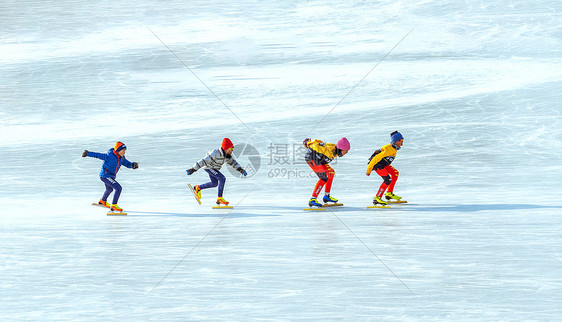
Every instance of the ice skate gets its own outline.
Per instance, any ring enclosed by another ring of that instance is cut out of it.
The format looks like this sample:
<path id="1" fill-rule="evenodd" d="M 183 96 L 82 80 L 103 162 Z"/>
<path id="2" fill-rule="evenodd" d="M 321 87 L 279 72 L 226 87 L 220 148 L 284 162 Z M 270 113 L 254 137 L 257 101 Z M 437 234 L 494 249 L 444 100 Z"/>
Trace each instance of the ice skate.
<path id="1" fill-rule="evenodd" d="M 377 196 L 376 196 L 374 197 L 373 198 L 373 206 L 367 206 L 367 208 L 375 209 L 386 208 L 390 208 L 390 206 L 388 206 L 386 201 L 382 200 L 383 199 Z"/>
<path id="2" fill-rule="evenodd" d="M 392 192 L 386 192 L 385 196 L 385 200 L 386 199 L 390 201 L 391 200 L 395 200 L 397 201 L 402 199 L 402 197 L 396 195 Z"/>
<path id="3" fill-rule="evenodd" d="M 311 207 L 322 207 L 322 204 L 318 203 L 317 198 L 314 198 L 314 197 L 310 199 L 308 205 Z"/>
<path id="4" fill-rule="evenodd" d="M 217 205 L 222 206 L 220 205 L 226 206 L 230 203 L 227 201 L 222 197 L 218 197 L 216 203 Z"/>
<path id="5" fill-rule="evenodd" d="M 110 208 L 110 204 L 105 201 L 100 199 L 100 202 L 99 200 L 98 205 L 105 207 Z"/>
<path id="6" fill-rule="evenodd" d="M 201 190 L 199 186 L 200 185 L 195 185 L 193 188 L 195 195 L 196 193 L 196 198 L 200 200 L 201 200 L 202 196 L 201 194 Z"/>
<path id="7" fill-rule="evenodd" d="M 375 196 L 373 199 L 373 205 L 381 205 L 386 206 L 388 203 L 381 198 L 382 197 Z"/>
<path id="8" fill-rule="evenodd" d="M 387 203 L 392 204 L 403 204 L 407 203 L 407 201 L 402 199 L 402 197 L 396 195 L 391 192 L 387 192 L 385 195 L 385 199 L 387 199 Z"/>
<path id="9" fill-rule="evenodd" d="M 112 204 L 110 208 L 111 211 L 123 212 L 123 209 L 121 208 L 116 204 Z"/>
<path id="10" fill-rule="evenodd" d="M 229 207 L 229 202 L 227 201 L 222 197 L 218 197 L 216 203 L 217 205 L 211 208 L 216 209 L 231 209 L 234 207 L 230 206 Z"/>
<path id="11" fill-rule="evenodd" d="M 323 197 L 323 202 L 326 203 L 330 202 L 337 203 L 338 201 L 338 199 L 332 197 L 328 194 Z"/>
<path id="12" fill-rule="evenodd" d="M 308 206 L 309 204 L 309 208 L 304 208 L 305 211 L 325 211 L 326 209 L 322 207 L 324 206 L 322 204 L 318 203 L 317 198 L 313 197 L 309 200 Z"/>
<path id="13" fill-rule="evenodd" d="M 343 204 L 342 203 L 338 203 L 338 199 L 332 197 L 328 194 L 323 197 L 323 201 L 324 203 L 323 207 L 341 206 L 343 206 Z"/>

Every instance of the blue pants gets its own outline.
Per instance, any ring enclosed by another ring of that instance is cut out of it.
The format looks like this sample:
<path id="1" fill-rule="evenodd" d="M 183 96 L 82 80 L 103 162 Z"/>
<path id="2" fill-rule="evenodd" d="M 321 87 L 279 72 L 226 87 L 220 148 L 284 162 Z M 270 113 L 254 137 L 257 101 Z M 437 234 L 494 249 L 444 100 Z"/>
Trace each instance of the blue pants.
<path id="1" fill-rule="evenodd" d="M 223 192 L 226 180 L 225 176 L 219 171 L 214 169 L 205 169 L 205 170 L 209 175 L 211 182 L 205 183 L 206 184 L 199 185 L 199 188 L 203 190 L 204 189 L 216 187 L 217 187 L 218 184 L 218 197 L 222 197 L 223 196 Z"/>
<path id="2" fill-rule="evenodd" d="M 106 189 L 102 197 L 102 200 L 107 201 L 107 199 L 113 190 L 115 190 L 115 191 L 112 204 L 117 204 L 119 198 L 122 190 L 122 187 L 115 179 L 111 178 L 104 178 L 100 177 L 100 179 L 105 185 Z"/>

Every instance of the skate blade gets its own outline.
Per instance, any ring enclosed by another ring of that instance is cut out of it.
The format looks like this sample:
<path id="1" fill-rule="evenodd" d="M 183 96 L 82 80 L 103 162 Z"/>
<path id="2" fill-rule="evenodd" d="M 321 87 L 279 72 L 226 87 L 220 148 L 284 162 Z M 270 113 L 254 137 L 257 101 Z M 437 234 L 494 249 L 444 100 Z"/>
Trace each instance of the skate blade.
<path id="1" fill-rule="evenodd" d="M 323 208 L 311 207 L 309 208 L 305 208 L 302 210 L 309 211 L 325 211 L 327 210 Z"/>
<path id="2" fill-rule="evenodd" d="M 343 203 L 331 203 L 329 204 L 327 203 L 322 206 L 323 207 L 332 207 L 339 206 L 343 206 Z"/>
<path id="3" fill-rule="evenodd" d="M 188 183 L 188 186 L 189 188 L 193 194 L 196 200 L 199 204 L 200 206 L 201 204 L 201 200 L 198 198 L 196 193 L 192 185 Z"/>
<path id="4" fill-rule="evenodd" d="M 233 209 L 233 206 L 213 206 L 212 209 Z"/>
<path id="5" fill-rule="evenodd" d="M 367 206 L 367 208 L 371 209 L 375 209 L 379 208 L 384 209 L 386 208 L 387 209 L 392 207 L 385 205 L 374 205 L 372 206 Z"/>
<path id="6" fill-rule="evenodd" d="M 93 203 L 90 205 L 104 208 L 108 209 L 110 208 L 97 203 Z"/>
<path id="7" fill-rule="evenodd" d="M 107 216 L 125 216 L 128 214 L 125 212 L 118 212 L 114 211 L 116 212 L 109 212 L 108 211 Z"/>

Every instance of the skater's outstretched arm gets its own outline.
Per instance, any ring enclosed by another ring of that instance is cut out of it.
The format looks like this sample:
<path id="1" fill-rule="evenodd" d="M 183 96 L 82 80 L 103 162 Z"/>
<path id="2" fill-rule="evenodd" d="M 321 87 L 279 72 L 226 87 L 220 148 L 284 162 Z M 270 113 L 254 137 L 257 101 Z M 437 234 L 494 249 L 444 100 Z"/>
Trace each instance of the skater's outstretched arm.
<path id="1" fill-rule="evenodd" d="M 227 163 L 230 165 L 239 172 L 241 172 L 242 174 L 243 169 L 241 165 L 232 157 L 227 159 Z"/>
<path id="2" fill-rule="evenodd" d="M 138 163 L 136 162 L 131 162 L 125 158 L 123 157 L 124 161 L 123 159 L 123 165 L 128 168 L 137 169 L 138 167 Z"/>
<path id="3" fill-rule="evenodd" d="M 82 157 L 91 157 L 107 161 L 108 155 L 109 154 L 104 153 L 100 153 L 88 151 L 89 150 L 84 150 L 83 154 L 82 152 Z"/>

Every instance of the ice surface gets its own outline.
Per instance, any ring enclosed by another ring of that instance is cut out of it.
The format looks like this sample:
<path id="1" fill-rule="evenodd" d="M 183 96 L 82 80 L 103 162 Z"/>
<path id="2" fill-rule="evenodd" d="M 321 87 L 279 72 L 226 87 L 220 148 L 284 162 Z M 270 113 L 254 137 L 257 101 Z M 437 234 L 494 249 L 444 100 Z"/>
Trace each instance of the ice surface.
<path id="1" fill-rule="evenodd" d="M 0 6 L 0 173 L 0 319 L 5 320 L 476 320 L 555 320 L 562 316 L 562 255 L 561 198 L 562 4 L 558 1 L 409 1 L 317 1 L 168 1 L 164 2 L 4 1 Z M 184 172 L 225 137 L 253 146 L 259 153 L 260 166 L 246 154 L 238 159 L 245 167 L 256 166 L 256 173 L 242 180 L 223 168 L 228 179 L 224 197 L 236 206 L 232 211 L 210 209 L 217 191 L 205 190 L 202 207 L 197 204 L 186 186 L 208 180 L 203 170 L 187 178 Z M 335 143 L 343 135 L 351 141 L 351 152 L 333 164 L 336 174 L 332 194 L 346 206 L 320 213 L 303 212 L 316 179 L 298 153 L 301 141 L 308 136 Z M 401 173 L 395 192 L 411 202 L 385 210 L 365 210 L 381 181 L 377 175 L 365 176 L 367 157 L 385 144 L 391 131 L 400 130 L 407 139 L 393 164 Z M 104 191 L 98 176 L 100 160 L 79 157 L 83 149 L 105 153 L 118 139 L 128 144 L 127 158 L 140 164 L 139 170 L 122 168 L 117 178 L 124 188 L 119 204 L 130 214 L 126 217 L 107 217 L 102 209 L 90 206 Z"/>

